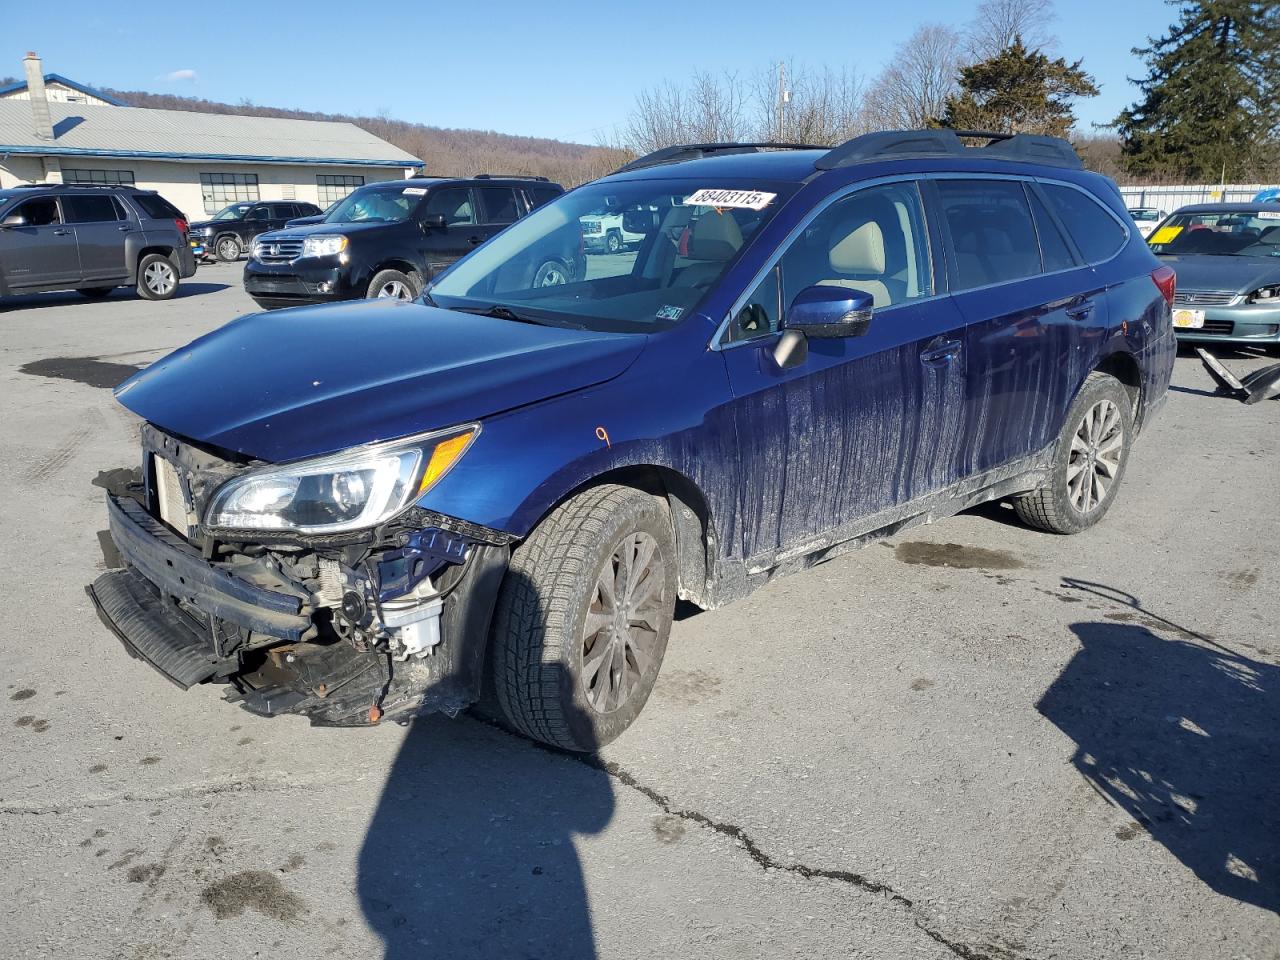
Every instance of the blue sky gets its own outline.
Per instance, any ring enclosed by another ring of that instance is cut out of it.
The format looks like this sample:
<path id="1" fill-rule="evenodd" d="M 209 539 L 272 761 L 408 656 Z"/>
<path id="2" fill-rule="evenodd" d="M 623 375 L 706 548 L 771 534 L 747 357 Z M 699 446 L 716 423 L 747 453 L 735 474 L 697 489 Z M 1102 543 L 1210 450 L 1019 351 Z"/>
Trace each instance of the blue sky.
<path id="1" fill-rule="evenodd" d="M 57 72 L 86 83 L 333 112 L 376 114 L 441 126 L 478 128 L 588 142 L 625 120 L 639 90 L 667 80 L 678 83 L 694 70 L 752 72 L 782 58 L 816 67 L 849 67 L 870 78 L 918 24 L 933 21 L 959 25 L 967 20 L 977 0 L 918 0 L 914 3 L 734 0 L 533 3 L 498 0 L 466 4 L 404 4 L 399 11 L 370 3 L 366 17 L 352 0 L 307 0 L 303 3 L 190 2 L 166 5 L 160 15 L 143 3 L 71 0 L 48 4 L 0 0 L 0 75 L 21 75 L 21 58 L 29 48 L 41 54 L 47 72 Z M 1166 30 L 1176 12 L 1162 0 L 1057 0 L 1057 53 L 1081 59 L 1103 88 L 1100 97 L 1076 105 L 1081 123 L 1109 120 L 1135 97 L 1126 77 L 1144 73 L 1129 49 Z"/>

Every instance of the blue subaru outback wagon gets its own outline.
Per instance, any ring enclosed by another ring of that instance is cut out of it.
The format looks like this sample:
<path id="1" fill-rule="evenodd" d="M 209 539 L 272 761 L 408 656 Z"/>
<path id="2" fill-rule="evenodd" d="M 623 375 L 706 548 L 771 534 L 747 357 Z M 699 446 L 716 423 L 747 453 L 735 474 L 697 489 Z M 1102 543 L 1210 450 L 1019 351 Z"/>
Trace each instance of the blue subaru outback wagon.
<path id="1" fill-rule="evenodd" d="M 119 401 L 142 417 L 142 478 L 109 494 L 110 531 L 125 563 L 88 588 L 103 618 L 131 651 L 183 687 L 209 680 L 228 684 L 228 698 L 261 715 L 301 714 L 320 724 L 361 725 L 483 702 L 526 735 L 567 749 L 589 749 L 616 737 L 637 718 L 657 679 L 678 598 L 710 609 L 848 548 L 998 498 L 1010 498 L 1025 523 L 1062 534 L 1093 526 L 1114 503 L 1134 438 L 1164 401 L 1176 348 L 1170 322 L 1175 280 L 1138 235 L 1112 182 L 1085 170 L 1065 140 L 930 131 L 869 134 L 834 148 L 706 143 L 665 149 L 553 201 L 490 240 L 437 279 L 419 301 L 306 307 L 239 318 L 154 364 L 117 388 Z M 581 280 L 536 284 L 537 265 L 604 210 L 639 242 L 589 255 Z"/>

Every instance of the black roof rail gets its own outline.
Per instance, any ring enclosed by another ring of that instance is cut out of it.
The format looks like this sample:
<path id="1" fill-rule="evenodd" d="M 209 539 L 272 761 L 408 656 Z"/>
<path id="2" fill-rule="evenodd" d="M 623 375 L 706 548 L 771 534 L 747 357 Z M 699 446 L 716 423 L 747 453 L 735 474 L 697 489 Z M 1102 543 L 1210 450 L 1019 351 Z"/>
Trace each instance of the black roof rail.
<path id="1" fill-rule="evenodd" d="M 22 183 L 6 189 L 34 189 L 49 190 L 72 189 L 138 189 L 132 184 L 74 183 Z"/>
<path id="2" fill-rule="evenodd" d="M 486 173 L 474 175 L 474 179 L 506 179 L 529 180 L 544 182 L 549 182 L 549 178 L 545 176 L 531 175 L 497 174 Z"/>
<path id="3" fill-rule="evenodd" d="M 828 149 L 820 145 L 784 142 L 765 142 L 749 143 L 717 142 L 706 143 L 679 144 L 654 151 L 624 165 L 612 173 L 622 173 L 663 164 L 702 158 L 712 154 L 731 154 L 752 153 L 767 149 L 787 150 L 820 149 Z"/>
<path id="4" fill-rule="evenodd" d="M 856 137 L 832 149 L 814 164 L 817 170 L 831 170 L 857 163 L 900 157 L 964 156 L 972 149 L 964 146 L 961 138 L 986 139 L 990 143 L 977 149 L 994 158 L 1080 169 L 1084 164 L 1069 142 L 1061 138 L 1028 134 L 1014 134 L 984 131 L 936 128 L 912 131 L 879 131 Z"/>

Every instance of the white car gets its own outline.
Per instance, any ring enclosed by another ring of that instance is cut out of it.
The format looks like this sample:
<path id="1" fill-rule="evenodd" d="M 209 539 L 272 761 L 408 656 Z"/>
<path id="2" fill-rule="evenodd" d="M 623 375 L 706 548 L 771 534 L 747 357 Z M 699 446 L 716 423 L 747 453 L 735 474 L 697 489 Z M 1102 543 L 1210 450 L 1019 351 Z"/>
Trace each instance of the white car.
<path id="1" fill-rule="evenodd" d="M 1149 238 L 1160 222 L 1164 220 L 1166 216 L 1165 212 L 1156 208 L 1146 207 L 1135 207 L 1128 210 L 1135 223 L 1144 239 Z"/>
<path id="2" fill-rule="evenodd" d="M 603 211 L 590 214 L 580 218 L 580 222 L 585 251 L 591 253 L 618 253 L 628 245 L 640 243 L 646 235 L 640 233 L 634 233 L 625 229 L 622 212 Z"/>

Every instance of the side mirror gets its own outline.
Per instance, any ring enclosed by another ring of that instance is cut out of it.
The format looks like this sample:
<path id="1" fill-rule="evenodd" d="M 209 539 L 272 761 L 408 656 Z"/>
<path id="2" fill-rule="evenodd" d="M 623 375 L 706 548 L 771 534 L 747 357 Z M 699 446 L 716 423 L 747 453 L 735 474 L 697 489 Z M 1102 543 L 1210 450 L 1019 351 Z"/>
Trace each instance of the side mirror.
<path id="1" fill-rule="evenodd" d="M 840 286 L 815 285 L 805 288 L 798 293 L 784 319 L 784 327 L 812 338 L 838 338 L 862 336 L 866 333 L 872 320 L 874 299 L 868 292 Z"/>
<path id="2" fill-rule="evenodd" d="M 421 224 L 424 229 L 443 229 L 447 228 L 447 220 L 444 214 L 440 213 L 425 214 L 420 220 Z"/>
<path id="3" fill-rule="evenodd" d="M 21 214 L 11 214 L 4 217 L 3 221 L 0 221 L 0 226 L 9 227 L 17 227 L 26 225 L 26 220 Z"/>

